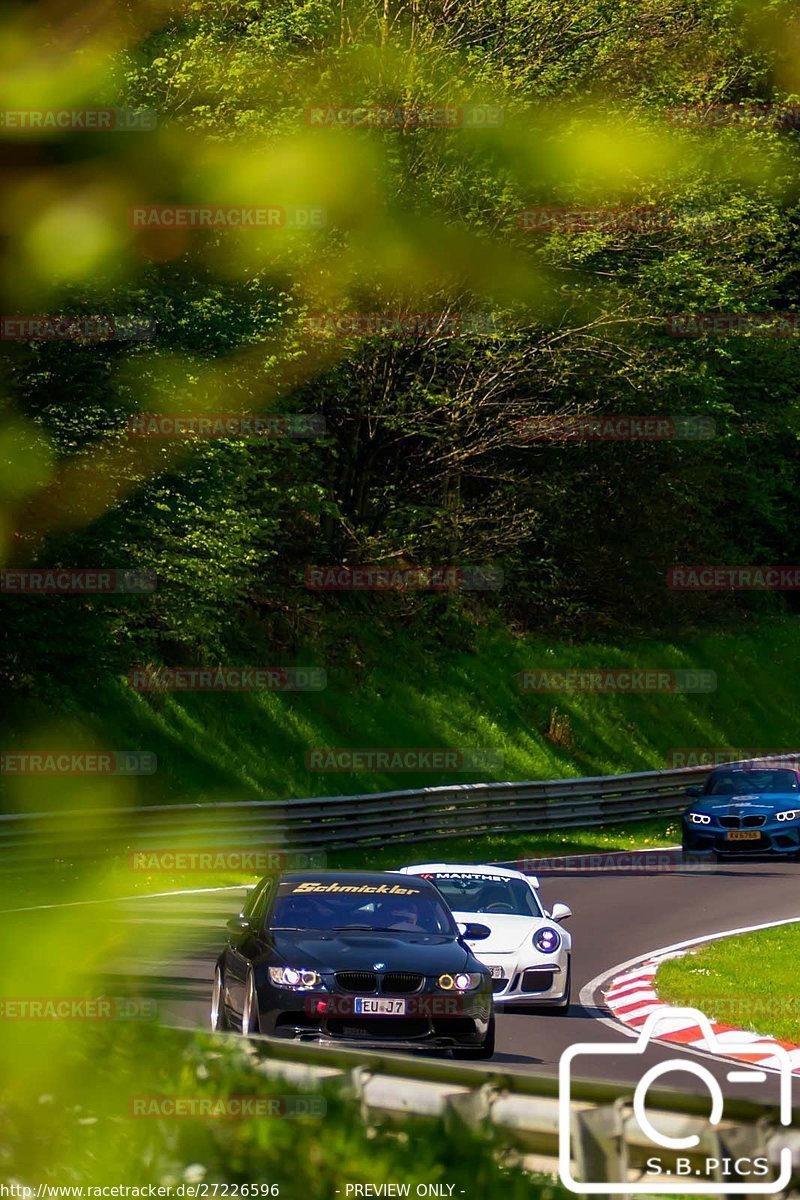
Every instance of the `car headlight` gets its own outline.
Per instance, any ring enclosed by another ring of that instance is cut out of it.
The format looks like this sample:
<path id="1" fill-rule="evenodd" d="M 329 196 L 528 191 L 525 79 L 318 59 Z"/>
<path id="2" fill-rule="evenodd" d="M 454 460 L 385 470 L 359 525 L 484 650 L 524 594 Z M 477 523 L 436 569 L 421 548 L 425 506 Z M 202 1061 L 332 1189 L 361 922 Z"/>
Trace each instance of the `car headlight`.
<path id="1" fill-rule="evenodd" d="M 482 975 L 476 972 L 472 973 L 464 972 L 453 975 L 446 973 L 439 976 L 437 983 L 439 988 L 446 991 L 454 990 L 461 991 L 466 991 L 473 990 L 481 985 Z"/>
<path id="2" fill-rule="evenodd" d="M 535 948 L 543 953 L 553 953 L 557 951 L 561 944 L 561 935 L 556 929 L 549 927 L 544 927 L 537 930 L 533 935 L 532 941 Z"/>
<path id="3" fill-rule="evenodd" d="M 269 976 L 272 983 L 277 986 L 291 988 L 295 990 L 303 990 L 318 989 L 324 986 L 324 982 L 317 971 L 306 969 L 299 969 L 291 967 L 271 967 L 269 969 Z"/>
<path id="4" fill-rule="evenodd" d="M 800 810 L 786 810 L 776 814 L 778 821 L 791 821 L 797 819 L 800 814 Z"/>
<path id="5" fill-rule="evenodd" d="M 708 825 L 711 823 L 711 818 L 708 814 L 693 812 L 689 812 L 688 817 L 689 821 L 695 824 Z"/>

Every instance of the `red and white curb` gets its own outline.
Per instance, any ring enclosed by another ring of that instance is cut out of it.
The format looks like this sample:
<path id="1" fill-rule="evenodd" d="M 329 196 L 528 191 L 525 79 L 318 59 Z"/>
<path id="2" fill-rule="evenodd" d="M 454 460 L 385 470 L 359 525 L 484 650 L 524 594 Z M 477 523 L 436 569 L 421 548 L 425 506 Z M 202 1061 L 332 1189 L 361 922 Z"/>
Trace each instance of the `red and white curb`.
<path id="1" fill-rule="evenodd" d="M 668 1016 L 674 1007 L 661 1000 L 655 989 L 655 977 L 662 962 L 684 956 L 688 951 L 674 951 L 654 956 L 614 977 L 604 991 L 605 1002 L 616 1020 L 633 1030 L 641 1029 L 650 1015 L 664 1010 L 664 1017 L 657 1024 L 657 1040 L 712 1054 L 718 1057 L 779 1069 L 782 1063 L 775 1053 L 777 1047 L 788 1052 L 793 1073 L 800 1074 L 800 1045 L 748 1032 L 707 1017 L 713 1036 L 713 1042 L 708 1039 L 699 1025 L 684 1016 Z"/>

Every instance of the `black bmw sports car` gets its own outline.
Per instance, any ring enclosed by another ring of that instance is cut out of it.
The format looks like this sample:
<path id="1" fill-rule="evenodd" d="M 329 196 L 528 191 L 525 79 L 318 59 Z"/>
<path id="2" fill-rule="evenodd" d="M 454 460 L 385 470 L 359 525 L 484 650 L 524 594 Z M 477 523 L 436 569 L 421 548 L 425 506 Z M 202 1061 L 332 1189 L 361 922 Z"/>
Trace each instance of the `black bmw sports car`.
<path id="1" fill-rule="evenodd" d="M 717 767 L 708 776 L 704 786 L 688 788 L 688 793 L 694 799 L 682 819 L 682 842 L 684 853 L 717 857 L 759 855 L 797 856 L 800 852 L 800 771 L 792 767 L 764 766 L 755 761 Z"/>
<path id="2" fill-rule="evenodd" d="M 214 1029 L 336 1043 L 345 1041 L 371 1047 L 409 1049 L 451 1049 L 458 1058 L 490 1058 L 494 1050 L 491 972 L 474 957 L 464 939 L 489 934 L 476 924 L 461 932 L 443 898 L 431 882 L 395 873 L 359 872 L 301 872 L 266 878 L 255 887 L 240 915 L 227 923 L 232 935 L 215 968 L 210 1021 Z"/>

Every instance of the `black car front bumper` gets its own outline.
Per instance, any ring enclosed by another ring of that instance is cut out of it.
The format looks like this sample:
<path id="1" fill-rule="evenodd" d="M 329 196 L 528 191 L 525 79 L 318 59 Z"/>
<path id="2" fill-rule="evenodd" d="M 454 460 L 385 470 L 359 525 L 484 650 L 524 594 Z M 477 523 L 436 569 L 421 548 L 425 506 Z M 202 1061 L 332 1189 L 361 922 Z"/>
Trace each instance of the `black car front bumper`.
<path id="1" fill-rule="evenodd" d="M 367 1047 L 421 1049 L 476 1048 L 482 1046 L 487 1037 L 492 1010 L 491 981 L 487 978 L 484 987 L 472 992 L 456 994 L 432 990 L 386 998 L 406 1001 L 407 1012 L 403 1015 L 366 1015 L 356 1012 L 358 995 L 337 990 L 302 993 L 268 984 L 259 992 L 260 1030 L 265 1035 L 320 1042 L 357 1044 Z"/>

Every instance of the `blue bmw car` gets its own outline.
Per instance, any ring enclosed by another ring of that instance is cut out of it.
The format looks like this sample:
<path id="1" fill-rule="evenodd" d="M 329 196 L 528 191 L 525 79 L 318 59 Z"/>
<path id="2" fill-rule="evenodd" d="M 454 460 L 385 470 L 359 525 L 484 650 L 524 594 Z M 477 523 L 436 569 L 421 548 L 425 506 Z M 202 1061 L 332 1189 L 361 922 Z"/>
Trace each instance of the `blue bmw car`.
<path id="1" fill-rule="evenodd" d="M 743 762 L 718 767 L 711 772 L 703 786 L 692 786 L 686 792 L 694 799 L 682 818 L 682 841 L 684 853 L 736 857 L 765 855 L 800 856 L 800 771 L 787 767 L 763 767 L 754 762 Z"/>

